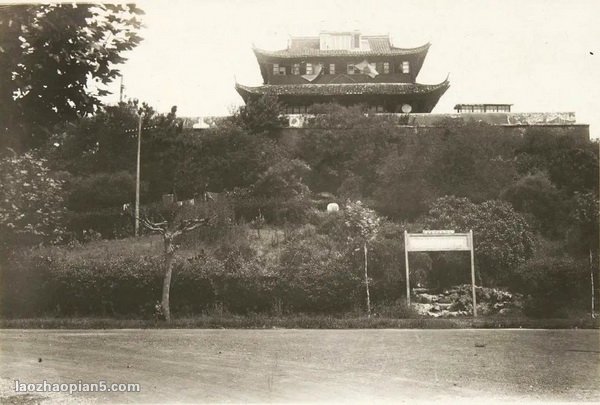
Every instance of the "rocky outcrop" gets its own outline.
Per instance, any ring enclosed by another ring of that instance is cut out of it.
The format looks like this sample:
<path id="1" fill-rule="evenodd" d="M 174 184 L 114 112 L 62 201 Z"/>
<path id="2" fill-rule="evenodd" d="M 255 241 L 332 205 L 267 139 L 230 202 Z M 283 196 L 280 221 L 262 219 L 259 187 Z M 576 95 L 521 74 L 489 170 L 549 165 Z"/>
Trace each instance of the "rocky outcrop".
<path id="1" fill-rule="evenodd" d="M 428 290 L 421 288 L 412 290 L 415 294 L 413 301 L 413 306 L 418 313 L 425 316 L 438 317 L 451 317 L 470 316 L 472 313 L 472 296 L 471 285 L 466 284 L 447 289 L 435 294 Z M 521 313 L 522 303 L 522 296 L 502 289 L 482 287 L 476 287 L 477 310 L 479 315 L 515 315 Z"/>

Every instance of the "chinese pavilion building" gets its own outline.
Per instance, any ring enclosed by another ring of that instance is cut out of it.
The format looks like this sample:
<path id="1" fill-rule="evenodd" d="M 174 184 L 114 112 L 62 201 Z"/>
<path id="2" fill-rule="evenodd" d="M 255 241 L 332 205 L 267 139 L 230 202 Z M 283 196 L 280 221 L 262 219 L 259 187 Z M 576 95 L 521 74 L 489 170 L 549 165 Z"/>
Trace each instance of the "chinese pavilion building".
<path id="1" fill-rule="evenodd" d="M 430 113 L 449 86 L 448 79 L 433 85 L 415 83 L 429 48 L 430 44 L 414 48 L 399 48 L 392 46 L 389 35 L 361 35 L 359 31 L 347 32 L 322 32 L 317 37 L 291 37 L 287 49 L 274 51 L 253 48 L 263 79 L 263 85 L 252 87 L 236 83 L 236 89 L 245 102 L 254 97 L 274 94 L 285 107 L 287 113 L 304 113 L 311 104 L 335 102 L 344 105 L 366 104 L 372 112 L 403 113 Z"/>

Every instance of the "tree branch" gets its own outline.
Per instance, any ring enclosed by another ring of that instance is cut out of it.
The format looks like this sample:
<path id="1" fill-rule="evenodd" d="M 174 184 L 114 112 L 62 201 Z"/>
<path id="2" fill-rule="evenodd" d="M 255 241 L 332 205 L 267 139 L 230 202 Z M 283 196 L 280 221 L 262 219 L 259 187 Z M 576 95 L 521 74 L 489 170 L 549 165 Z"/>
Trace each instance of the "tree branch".
<path id="1" fill-rule="evenodd" d="M 192 223 L 185 226 L 182 231 L 184 232 L 188 232 L 208 224 L 210 220 L 209 218 L 202 218 L 204 219 L 197 220 Z"/>
<path id="2" fill-rule="evenodd" d="M 167 231 L 168 221 L 157 222 L 157 223 L 149 221 L 146 217 L 136 217 L 132 210 L 129 210 L 129 214 L 135 220 L 137 219 L 145 228 L 151 231 L 156 232 L 163 234 Z"/>
<path id="3" fill-rule="evenodd" d="M 159 223 L 153 223 L 148 220 L 149 219 L 143 218 L 138 218 L 141 224 L 146 228 L 152 231 L 157 232 L 164 234 L 166 231 L 167 222 L 166 221 Z"/>

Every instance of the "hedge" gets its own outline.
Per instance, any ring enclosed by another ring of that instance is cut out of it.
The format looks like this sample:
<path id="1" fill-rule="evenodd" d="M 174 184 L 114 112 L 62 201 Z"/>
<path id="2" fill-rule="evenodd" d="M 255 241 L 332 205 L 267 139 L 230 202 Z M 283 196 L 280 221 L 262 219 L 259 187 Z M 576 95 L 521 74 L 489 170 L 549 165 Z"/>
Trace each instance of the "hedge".
<path id="1" fill-rule="evenodd" d="M 129 257 L 112 257 L 105 260 L 73 259 L 38 255 L 16 261 L 2 267 L 0 271 L 0 308 L 2 317 L 69 316 L 129 316 L 151 318 L 160 299 L 162 287 L 163 264 L 161 256 Z M 298 279 L 295 269 L 282 273 L 264 271 L 264 264 L 255 258 L 247 259 L 234 254 L 229 257 L 219 259 L 202 255 L 192 259 L 178 259 L 175 265 L 171 291 L 171 310 L 178 315 L 196 314 L 217 309 L 237 314 L 298 311 L 327 313 L 352 310 L 357 303 L 347 291 L 357 291 L 359 283 L 346 272 L 338 274 L 323 267 L 317 274 L 309 273 Z"/>

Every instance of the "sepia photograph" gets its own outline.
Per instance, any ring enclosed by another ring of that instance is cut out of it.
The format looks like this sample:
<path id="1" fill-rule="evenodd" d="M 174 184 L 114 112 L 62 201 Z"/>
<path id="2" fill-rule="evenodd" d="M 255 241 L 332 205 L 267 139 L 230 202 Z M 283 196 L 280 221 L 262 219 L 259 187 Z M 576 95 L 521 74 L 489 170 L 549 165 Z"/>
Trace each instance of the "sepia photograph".
<path id="1" fill-rule="evenodd" d="M 593 0 L 277 0 L 6 1 L 0 1 L 0 404 L 221 404 L 225 403 L 524 404 L 600 403 L 600 23 L 600 2 Z"/>

